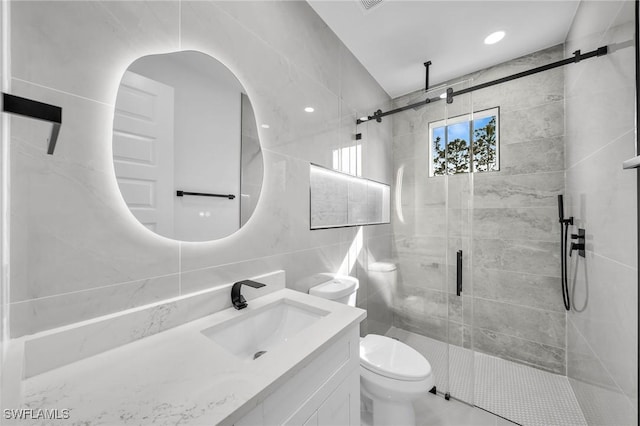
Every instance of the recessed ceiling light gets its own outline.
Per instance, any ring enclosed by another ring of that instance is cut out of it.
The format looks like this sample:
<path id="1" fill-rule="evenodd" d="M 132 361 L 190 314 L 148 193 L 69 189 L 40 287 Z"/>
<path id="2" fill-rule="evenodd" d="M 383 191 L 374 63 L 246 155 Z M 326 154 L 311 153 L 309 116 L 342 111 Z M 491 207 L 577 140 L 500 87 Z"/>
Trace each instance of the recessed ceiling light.
<path id="1" fill-rule="evenodd" d="M 305 106 L 304 111 L 309 112 L 309 113 L 314 112 L 314 108 L 312 107 L 306 107 Z"/>
<path id="2" fill-rule="evenodd" d="M 265 129 L 269 129 L 267 128 L 271 127 L 267 124 L 262 124 L 261 127 Z"/>
<path id="3" fill-rule="evenodd" d="M 498 42 L 503 39 L 505 35 L 505 31 L 498 31 L 489 35 L 484 39 L 484 43 L 489 45 L 494 44 Z"/>

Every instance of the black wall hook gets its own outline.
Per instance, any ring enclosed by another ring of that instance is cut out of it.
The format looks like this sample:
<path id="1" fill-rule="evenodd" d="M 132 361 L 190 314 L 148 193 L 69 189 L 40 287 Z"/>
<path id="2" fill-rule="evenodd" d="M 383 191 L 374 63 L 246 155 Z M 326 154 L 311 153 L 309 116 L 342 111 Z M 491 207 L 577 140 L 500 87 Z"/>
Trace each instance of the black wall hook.
<path id="1" fill-rule="evenodd" d="M 47 152 L 47 154 L 52 155 L 55 149 L 62 121 L 62 108 L 60 107 L 9 94 L 3 93 L 3 112 L 11 113 L 45 121 L 51 122 L 53 126 Z"/>

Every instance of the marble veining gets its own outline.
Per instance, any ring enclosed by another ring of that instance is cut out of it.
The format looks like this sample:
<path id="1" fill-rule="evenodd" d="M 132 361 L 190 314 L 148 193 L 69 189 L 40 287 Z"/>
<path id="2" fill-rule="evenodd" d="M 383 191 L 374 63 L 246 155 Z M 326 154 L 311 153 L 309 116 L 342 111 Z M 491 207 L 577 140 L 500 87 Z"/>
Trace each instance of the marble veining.
<path id="1" fill-rule="evenodd" d="M 330 312 L 310 326 L 305 333 L 292 336 L 287 342 L 273 348 L 266 354 L 252 362 L 240 360 L 201 334 L 202 330 L 244 314 L 231 308 L 218 313 L 165 331 L 24 380 L 21 407 L 38 409 L 66 408 L 70 409 L 70 420 L 46 422 L 46 424 L 100 425 L 119 424 L 131 425 L 150 424 L 214 424 L 231 425 L 277 388 L 282 381 L 299 371 L 345 330 L 363 320 L 366 315 L 365 311 L 286 289 L 275 292 L 251 301 L 248 311 L 259 309 L 284 298 Z"/>

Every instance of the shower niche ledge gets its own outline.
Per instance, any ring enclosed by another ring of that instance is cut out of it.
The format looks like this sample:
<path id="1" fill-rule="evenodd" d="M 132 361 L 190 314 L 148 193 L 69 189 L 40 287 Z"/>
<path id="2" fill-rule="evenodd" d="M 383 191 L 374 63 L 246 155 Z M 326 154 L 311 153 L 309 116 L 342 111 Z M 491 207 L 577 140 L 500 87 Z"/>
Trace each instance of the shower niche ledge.
<path id="1" fill-rule="evenodd" d="M 244 293 L 250 305 L 241 311 L 230 307 L 230 284 L 218 288 L 74 325 L 13 340 L 10 349 L 14 365 L 6 366 L 17 372 L 12 388 L 19 392 L 11 403 L 17 406 L 51 410 L 62 407 L 68 408 L 70 418 L 77 423 L 90 423 L 99 418 L 106 424 L 146 424 L 162 418 L 162 423 L 240 425 L 261 424 L 360 425 L 359 388 L 359 323 L 367 316 L 365 311 L 284 288 L 284 270 L 251 279 L 267 284 L 264 288 Z M 266 352 L 255 358 L 235 353 L 231 338 L 250 347 L 253 343 L 271 345 Z M 245 335 L 256 319 L 263 322 L 263 331 L 281 335 L 282 339 Z M 180 324 L 178 319 L 205 305 L 214 312 Z M 117 345 L 115 336 L 138 335 L 136 339 Z M 78 355 L 78 348 L 94 347 L 88 352 Z M 55 361 L 44 361 L 43 352 Z M 302 319 L 307 320 L 302 329 L 298 323 Z M 65 424 L 62 419 L 50 424 Z M 226 335 L 225 330 L 231 331 L 234 336 Z"/>

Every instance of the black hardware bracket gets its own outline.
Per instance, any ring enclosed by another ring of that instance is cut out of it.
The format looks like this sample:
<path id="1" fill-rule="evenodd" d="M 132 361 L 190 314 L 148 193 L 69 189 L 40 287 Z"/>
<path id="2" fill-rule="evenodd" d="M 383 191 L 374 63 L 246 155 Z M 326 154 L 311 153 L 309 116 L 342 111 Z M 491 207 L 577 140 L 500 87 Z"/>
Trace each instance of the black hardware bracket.
<path id="1" fill-rule="evenodd" d="M 47 154 L 52 155 L 55 149 L 62 121 L 62 108 L 60 107 L 5 93 L 2 93 L 3 97 L 3 112 L 20 115 L 39 120 L 51 122 L 53 126 L 47 152 Z"/>
<path id="2" fill-rule="evenodd" d="M 498 79 L 456 91 L 451 88 L 446 89 L 446 102 L 449 104 L 453 102 L 453 97 L 461 95 L 514 80 L 566 65 L 579 62 L 586 59 L 603 56 L 608 53 L 608 46 L 602 46 L 593 51 L 582 54 L 579 50 L 575 51 L 573 57 L 562 60 Z M 365 119 L 357 119 L 355 124 L 360 124 L 374 119 L 379 123 L 383 117 L 411 109 L 442 100 L 439 96 L 431 98 L 428 98 L 423 101 L 417 102 L 409 105 L 384 112 L 378 110 Z M 428 61 L 425 65 L 428 74 L 428 67 Z"/>
<path id="3" fill-rule="evenodd" d="M 429 68 L 432 63 L 431 61 L 428 61 L 424 63 L 425 69 L 425 92 L 427 92 L 429 88 Z"/>
<path id="4" fill-rule="evenodd" d="M 195 196 L 216 197 L 223 198 L 227 198 L 231 200 L 235 199 L 235 195 L 231 194 L 216 194 L 208 193 L 190 192 L 179 190 L 176 191 L 176 196 L 181 197 L 186 195 Z"/>

